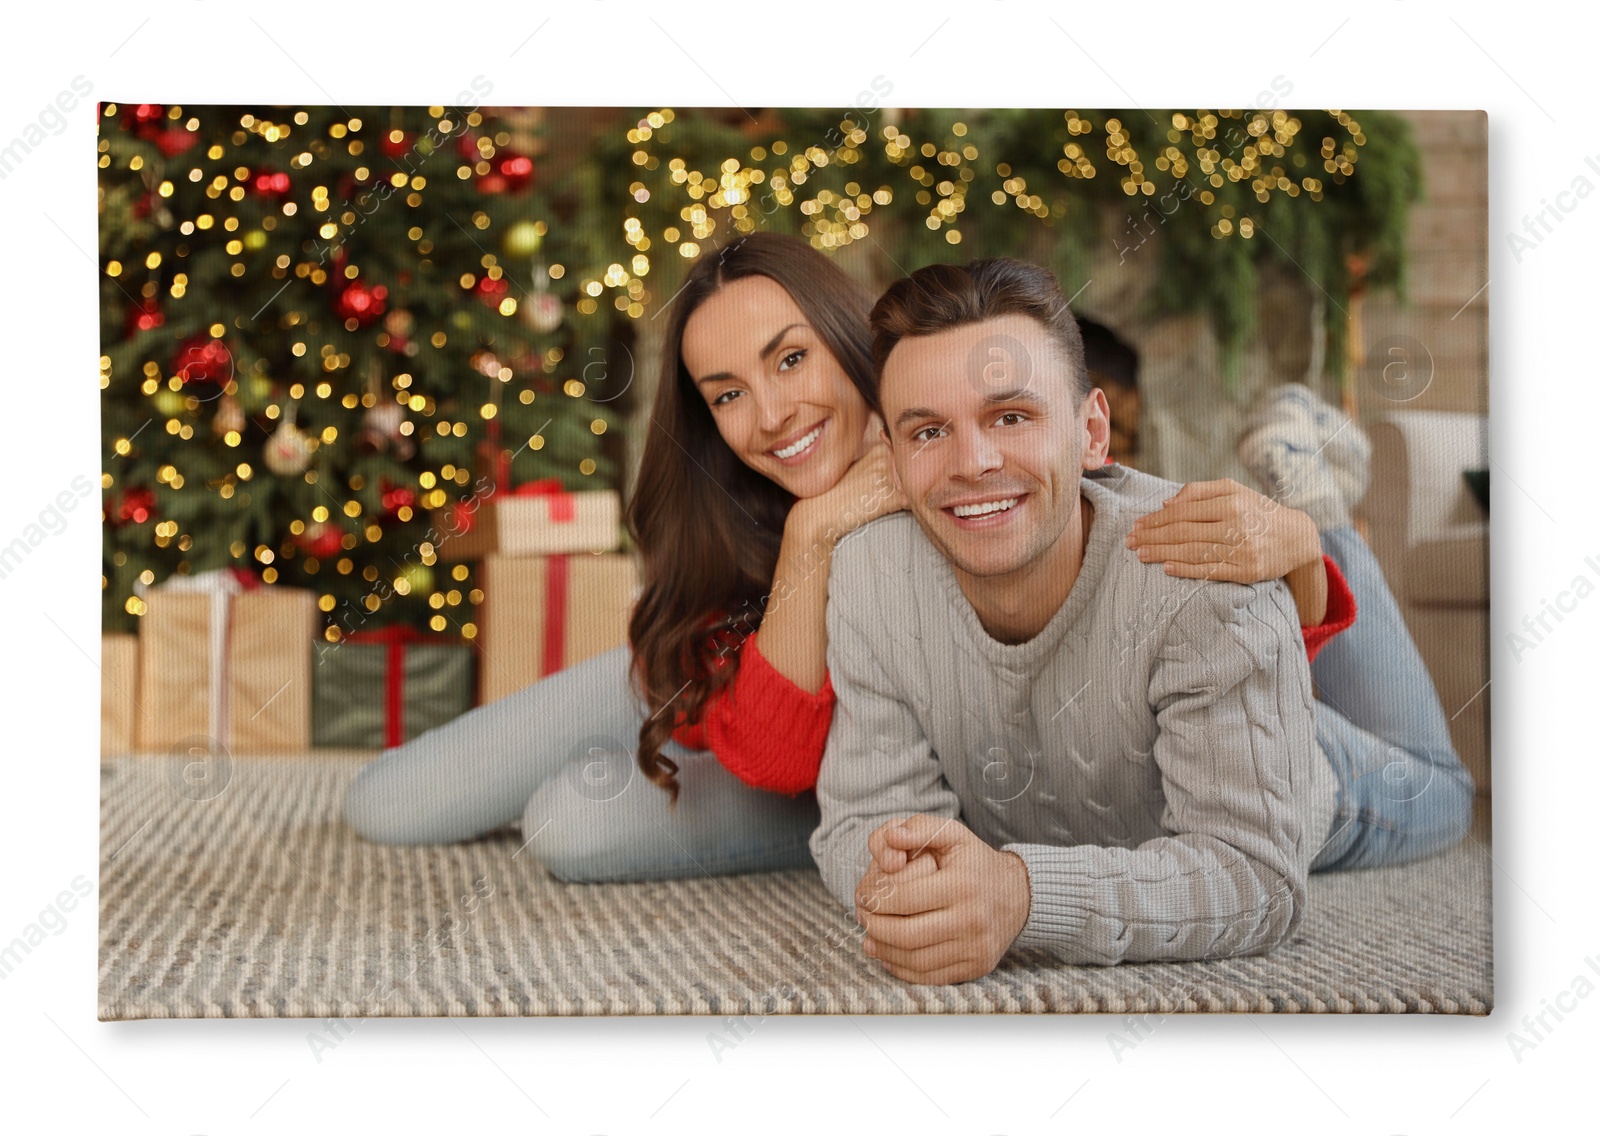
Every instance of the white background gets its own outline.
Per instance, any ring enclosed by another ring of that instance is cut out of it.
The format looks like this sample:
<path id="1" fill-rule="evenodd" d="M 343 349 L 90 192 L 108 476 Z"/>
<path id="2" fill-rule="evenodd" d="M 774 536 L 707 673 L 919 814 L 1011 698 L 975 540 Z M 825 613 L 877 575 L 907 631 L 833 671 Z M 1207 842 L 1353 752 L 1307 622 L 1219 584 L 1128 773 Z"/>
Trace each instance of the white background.
<path id="1" fill-rule="evenodd" d="M 97 1023 L 95 897 L 0 983 L 8 1128 L 32 1122 L 128 1133 L 230 1133 L 445 1128 L 607 1133 L 859 1130 L 980 1134 L 1109 1129 L 1395 1133 L 1490 1132 L 1590 1114 L 1600 995 L 1587 999 L 1519 1062 L 1506 1041 L 1523 1016 L 1567 989 L 1600 947 L 1591 856 L 1597 794 L 1593 656 L 1600 601 L 1580 604 L 1542 644 L 1514 660 L 1508 634 L 1600 557 L 1592 473 L 1597 421 L 1593 259 L 1600 201 L 1582 201 L 1554 235 L 1516 261 L 1506 236 L 1582 173 L 1600 185 L 1590 33 L 1531 5 L 1436 8 L 1397 2 L 1361 8 L 1108 4 L 1036 10 L 1022 4 L 697 6 L 687 11 L 590 1 L 568 5 L 274 6 L 29 6 L 8 24 L 0 148 L 16 138 L 81 74 L 94 92 L 0 184 L 10 356 L 4 368 L 5 479 L 0 497 L 0 542 L 8 542 L 80 473 L 99 485 L 94 101 L 363 105 L 450 102 L 479 74 L 493 82 L 489 104 L 847 106 L 881 74 L 897 106 L 1244 106 L 1281 74 L 1295 85 L 1287 106 L 1483 109 L 1489 113 L 1494 506 L 1493 617 L 1497 1008 L 1490 1017 L 1173 1017 L 1119 1064 L 1105 1041 L 1117 1020 L 1095 1016 L 769 1019 L 718 1065 L 704 1040 L 713 1019 L 379 1020 L 367 1022 L 318 1065 L 307 1047 L 308 1020 Z M 0 585 L 7 621 L 5 716 L 14 724 L 0 773 L 0 942 L 9 942 L 79 874 L 97 879 L 99 531 L 92 498 Z"/>

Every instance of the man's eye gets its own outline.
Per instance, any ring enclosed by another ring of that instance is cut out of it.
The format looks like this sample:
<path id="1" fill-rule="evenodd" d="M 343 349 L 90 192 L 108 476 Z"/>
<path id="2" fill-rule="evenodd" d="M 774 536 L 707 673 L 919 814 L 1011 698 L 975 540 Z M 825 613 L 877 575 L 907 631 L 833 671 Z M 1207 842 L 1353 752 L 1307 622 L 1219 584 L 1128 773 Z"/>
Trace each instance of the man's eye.
<path id="1" fill-rule="evenodd" d="M 798 349 L 785 355 L 780 362 L 779 371 L 788 370 L 807 354 L 804 349 Z"/>
<path id="2" fill-rule="evenodd" d="M 912 441 L 928 441 L 932 439 L 923 437 L 931 432 L 937 433 L 941 431 L 941 427 L 935 426 L 929 426 L 916 431 L 912 436 Z"/>
<path id="3" fill-rule="evenodd" d="M 1001 420 L 1011 419 L 1017 421 L 1021 421 L 1025 420 L 1025 416 L 1019 412 L 1007 412 L 1001 416 Z"/>

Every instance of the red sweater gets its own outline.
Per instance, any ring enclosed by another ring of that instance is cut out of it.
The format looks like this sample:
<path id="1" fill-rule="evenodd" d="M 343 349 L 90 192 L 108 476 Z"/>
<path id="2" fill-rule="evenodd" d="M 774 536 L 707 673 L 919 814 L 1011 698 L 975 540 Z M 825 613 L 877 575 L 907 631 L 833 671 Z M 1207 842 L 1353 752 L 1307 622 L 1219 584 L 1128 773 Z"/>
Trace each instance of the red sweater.
<path id="1" fill-rule="evenodd" d="M 826 674 L 820 691 L 809 693 L 776 670 L 757 649 L 756 635 L 750 634 L 740 648 L 737 674 L 721 696 L 707 704 L 702 723 L 678 725 L 672 738 L 691 750 L 711 750 L 730 772 L 752 786 L 792 796 L 815 787 L 836 699 L 830 678 Z M 1328 640 L 1351 625 L 1356 617 L 1355 600 L 1344 578 L 1332 560 L 1323 556 L 1329 585 L 1326 616 L 1320 625 L 1301 628 L 1308 656 L 1311 660 Z"/>

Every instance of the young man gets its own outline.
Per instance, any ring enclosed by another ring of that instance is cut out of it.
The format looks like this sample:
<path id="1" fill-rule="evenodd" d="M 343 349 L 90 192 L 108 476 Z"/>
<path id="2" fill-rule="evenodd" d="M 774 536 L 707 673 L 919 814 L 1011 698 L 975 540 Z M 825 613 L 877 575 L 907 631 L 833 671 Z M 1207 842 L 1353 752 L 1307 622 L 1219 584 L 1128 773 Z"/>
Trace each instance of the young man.
<path id="1" fill-rule="evenodd" d="M 864 950 L 909 982 L 955 983 L 988 974 L 1011 947 L 1048 947 L 1069 963 L 1199 959 L 1265 952 L 1288 938 L 1304 915 L 1307 873 L 1328 839 L 1340 788 L 1314 737 L 1312 687 L 1294 603 L 1282 581 L 1250 585 L 1178 578 L 1140 561 L 1127 539 L 1135 518 L 1159 507 L 1179 486 L 1120 467 L 1104 468 L 1109 424 L 1103 392 L 1090 389 L 1075 321 L 1048 271 L 1013 260 L 984 260 L 967 267 L 930 266 L 891 287 L 872 312 L 884 429 L 910 510 L 874 521 L 840 542 L 833 561 L 828 614 L 829 666 L 837 702 L 818 788 L 822 822 L 810 841 L 827 887 L 865 926 Z"/>

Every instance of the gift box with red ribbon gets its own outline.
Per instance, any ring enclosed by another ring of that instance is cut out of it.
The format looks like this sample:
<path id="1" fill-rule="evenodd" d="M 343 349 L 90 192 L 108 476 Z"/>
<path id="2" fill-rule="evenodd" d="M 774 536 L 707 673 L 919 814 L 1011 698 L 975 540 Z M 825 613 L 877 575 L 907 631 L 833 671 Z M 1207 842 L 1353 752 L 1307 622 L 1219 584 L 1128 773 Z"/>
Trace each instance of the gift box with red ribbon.
<path id="1" fill-rule="evenodd" d="M 319 647 L 314 663 L 312 713 L 313 744 L 320 747 L 387 748 L 397 746 L 451 720 L 470 709 L 473 703 L 473 648 L 456 637 L 424 633 L 410 626 L 398 625 L 376 630 L 348 633 L 340 642 Z"/>
<path id="2" fill-rule="evenodd" d="M 587 554 L 536 556 L 489 555 L 482 564 L 484 601 L 478 607 L 479 643 L 482 654 L 479 703 L 489 703 L 559 670 L 626 643 L 628 623 L 637 590 L 637 566 L 628 554 Z"/>
<path id="3" fill-rule="evenodd" d="M 621 504 L 617 493 L 610 490 L 566 491 L 555 477 L 526 483 L 513 489 L 489 488 L 431 513 L 430 520 L 437 538 L 433 541 L 438 557 L 446 563 L 480 559 L 489 555 L 528 556 L 614 551 L 621 543 Z"/>

